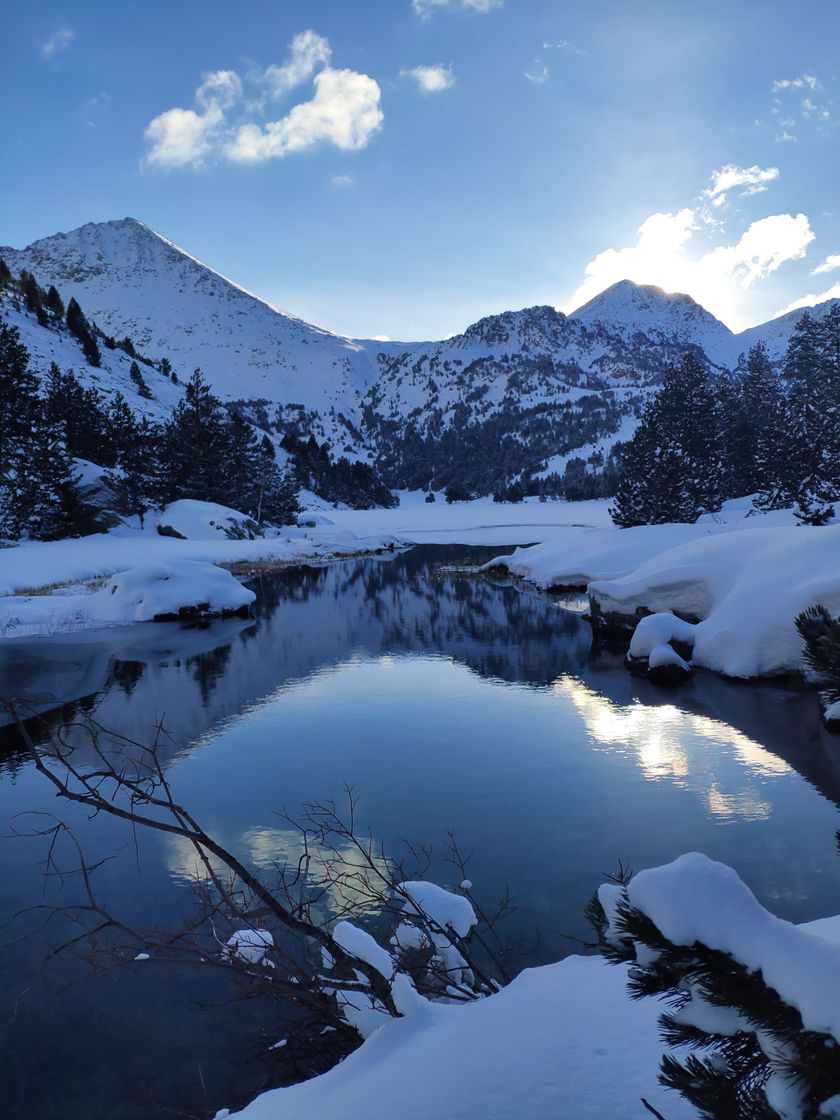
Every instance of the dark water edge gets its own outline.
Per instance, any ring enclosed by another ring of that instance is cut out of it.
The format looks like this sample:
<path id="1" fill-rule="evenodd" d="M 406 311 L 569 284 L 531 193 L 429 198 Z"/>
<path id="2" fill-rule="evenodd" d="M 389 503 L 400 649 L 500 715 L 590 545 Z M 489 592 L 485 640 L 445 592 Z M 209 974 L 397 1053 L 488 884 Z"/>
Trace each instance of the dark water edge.
<path id="1" fill-rule="evenodd" d="M 54 727 L 66 727 L 80 710 L 142 742 L 160 718 L 171 733 L 163 752 L 174 788 L 212 832 L 258 867 L 288 843 L 275 809 L 339 792 L 343 781 L 352 780 L 376 836 L 391 850 L 404 839 L 437 843 L 450 825 L 476 854 L 472 879 L 491 900 L 507 879 L 518 906 L 515 932 L 542 934 L 522 965 L 545 963 L 574 950 L 559 931 L 585 935 L 581 907 L 600 876 L 622 858 L 641 868 L 695 846 L 734 864 L 764 903 L 793 921 L 836 911 L 839 863 L 832 843 L 840 797 L 840 749 L 820 724 L 815 698 L 762 685 L 746 687 L 700 672 L 678 693 L 663 692 L 624 671 L 619 655 L 593 652 L 589 625 L 561 602 L 519 586 L 451 569 L 507 550 L 424 546 L 406 553 L 284 572 L 257 580 L 256 619 L 220 621 L 200 630 L 152 624 L 73 637 L 10 643 L 0 650 L 0 695 L 28 696 Z M 0 936 L 0 1097 L 5 1117 L 45 1120 L 152 1120 L 174 1115 L 211 1116 L 283 1077 L 283 1068 L 266 1060 L 266 1046 L 283 1032 L 271 1006 L 237 1002 L 224 982 L 151 964 L 97 977 L 77 958 L 46 960 L 60 931 L 37 932 L 25 922 Z M 140 838 L 137 852 L 119 824 L 69 813 L 89 855 L 119 853 L 102 877 L 111 899 L 129 921 L 172 922 L 189 912 L 184 856 L 153 837 Z M 54 811 L 54 803 L 9 728 L 0 731 L 0 831 L 6 834 L 22 810 Z M 41 852 L 34 841 L 0 839 L 0 922 L 41 898 Z"/>

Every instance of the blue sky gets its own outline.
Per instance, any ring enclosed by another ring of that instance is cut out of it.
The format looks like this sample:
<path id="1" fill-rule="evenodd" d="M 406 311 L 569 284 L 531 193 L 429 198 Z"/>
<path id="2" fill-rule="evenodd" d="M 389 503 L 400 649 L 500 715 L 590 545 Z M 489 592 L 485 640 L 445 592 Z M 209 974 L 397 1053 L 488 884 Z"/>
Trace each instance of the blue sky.
<path id="1" fill-rule="evenodd" d="M 433 339 L 459 330 L 482 315 L 542 302 L 569 309 L 621 276 L 689 292 L 739 330 L 812 295 L 840 294 L 840 64 L 840 6 L 833 0 L 792 5 L 771 0 L 570 3 L 552 0 L 259 0 L 236 4 L 211 0 L 125 5 L 95 0 L 62 6 L 47 2 L 4 8 L 0 48 L 6 109 L 0 122 L 0 243 L 17 245 L 85 223 L 132 215 L 249 289 L 310 321 L 356 336 Z"/>

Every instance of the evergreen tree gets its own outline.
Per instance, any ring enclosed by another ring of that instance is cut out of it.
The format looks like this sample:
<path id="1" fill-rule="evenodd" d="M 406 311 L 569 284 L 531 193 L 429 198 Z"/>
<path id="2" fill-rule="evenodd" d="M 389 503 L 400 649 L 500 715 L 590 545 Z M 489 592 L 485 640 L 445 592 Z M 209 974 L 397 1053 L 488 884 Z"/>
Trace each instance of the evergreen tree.
<path id="1" fill-rule="evenodd" d="M 146 399 L 153 399 L 153 395 L 143 376 L 137 361 L 133 359 L 129 371 L 132 382 L 137 386 L 138 395 Z"/>
<path id="2" fill-rule="evenodd" d="M 66 320 L 68 328 L 81 345 L 88 364 L 97 367 L 101 364 L 101 355 L 93 332 L 76 299 L 72 296 L 66 309 Z"/>
<path id="3" fill-rule="evenodd" d="M 258 484 L 257 507 L 252 513 L 259 524 L 269 522 L 278 526 L 293 523 L 296 517 L 301 511 L 296 482 L 292 471 L 281 472 L 277 463 L 275 448 L 268 436 L 263 436 L 259 446 L 259 454 L 257 474 Z"/>
<path id="4" fill-rule="evenodd" d="M 46 307 L 55 318 L 63 319 L 65 315 L 65 307 L 60 295 L 55 286 L 51 285 L 47 292 L 44 301 Z"/>
<path id="5" fill-rule="evenodd" d="M 36 414 L 26 442 L 17 446 L 4 489 L 3 532 L 15 539 L 25 536 L 37 540 L 52 540 L 71 535 L 75 529 L 73 516 L 76 506 L 72 463 L 61 428 L 50 423 L 40 409 Z"/>
<path id="6" fill-rule="evenodd" d="M 614 522 L 621 526 L 670 522 L 694 522 L 700 514 L 719 510 L 723 495 L 723 468 L 721 460 L 718 403 L 709 374 L 696 357 L 689 352 L 679 366 L 666 371 L 662 387 L 645 408 L 639 426 L 623 452 L 623 474 L 616 491 L 616 501 L 610 512 Z"/>
<path id="7" fill-rule="evenodd" d="M 13 274 L 7 263 L 4 259 L 0 258 L 0 290 L 6 290 L 13 286 L 14 280 Z"/>
<path id="8" fill-rule="evenodd" d="M 0 320 L 0 486 L 8 475 L 20 446 L 28 437 L 36 412 L 39 407 L 38 378 L 29 370 L 29 353 L 20 340 L 19 331 Z"/>
<path id="9" fill-rule="evenodd" d="M 798 1008 L 784 1001 L 751 960 L 742 962 L 736 955 L 705 945 L 700 934 L 692 942 L 683 934 L 683 945 L 670 941 L 649 915 L 631 903 L 632 879 L 620 875 L 617 886 L 609 887 L 611 916 L 602 906 L 603 892 L 594 895 L 586 914 L 598 933 L 603 953 L 612 962 L 630 962 L 628 989 L 632 998 L 651 997 L 668 1002 L 669 1010 L 659 1017 L 660 1033 L 668 1046 L 681 1048 L 681 1059 L 666 1053 L 660 1067 L 660 1083 L 679 1092 L 708 1120 L 779 1120 L 783 1117 L 814 1120 L 831 1115 L 820 1106 L 840 1093 L 840 1063 L 837 1058 L 838 1042 L 828 1030 L 806 1029 Z M 777 1112 L 768 1097 L 778 1101 L 781 1095 L 792 1108 Z M 753 898 L 752 918 L 757 919 L 761 908 Z M 762 915 L 768 924 L 778 920 L 767 914 Z M 760 940 L 761 926 L 754 935 Z"/>
<path id="10" fill-rule="evenodd" d="M 803 523 L 815 525 L 825 524 L 834 517 L 834 505 L 840 498 L 840 362 L 837 357 L 840 346 L 840 308 L 836 303 L 824 320 L 814 320 L 807 312 L 799 319 L 789 342 L 785 363 L 785 375 L 788 385 L 788 421 L 786 467 L 786 496 L 796 501 L 796 514 Z"/>
<path id="11" fill-rule="evenodd" d="M 161 454 L 163 499 L 168 502 L 181 497 L 187 497 L 226 504 L 227 492 L 226 477 L 228 469 L 229 430 L 221 403 L 213 394 L 197 368 L 187 384 L 184 396 L 176 407 L 163 435 Z"/>
<path id="12" fill-rule="evenodd" d="M 56 364 L 52 363 L 46 380 L 45 413 L 48 423 L 63 426 L 68 451 L 72 456 L 89 460 L 108 467 L 113 464 L 114 447 L 110 436 L 108 419 L 101 397 L 94 389 L 84 387 L 73 371 L 61 372 Z"/>
<path id="13" fill-rule="evenodd" d="M 156 502 L 160 489 L 159 457 L 160 429 L 150 423 L 147 418 L 137 419 L 121 394 L 117 394 L 112 403 L 108 416 L 111 439 L 115 448 L 115 466 L 108 474 L 109 481 L 117 497 L 117 511 L 132 516 L 138 516 L 142 527 L 146 513 Z"/>
<path id="14" fill-rule="evenodd" d="M 261 486 L 260 477 L 262 463 L 261 446 L 252 426 L 236 411 L 229 415 L 227 422 L 227 440 L 226 504 L 257 519 Z"/>

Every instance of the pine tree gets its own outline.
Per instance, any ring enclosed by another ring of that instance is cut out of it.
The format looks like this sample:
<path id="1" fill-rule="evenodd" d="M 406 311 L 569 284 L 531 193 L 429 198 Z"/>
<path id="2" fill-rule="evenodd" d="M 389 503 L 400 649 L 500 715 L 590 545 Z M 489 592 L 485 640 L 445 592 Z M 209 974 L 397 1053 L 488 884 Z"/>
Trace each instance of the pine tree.
<path id="1" fill-rule="evenodd" d="M 108 479 L 117 497 L 118 511 L 131 516 L 138 516 L 142 527 L 146 513 L 155 503 L 159 495 L 160 486 L 158 450 L 161 436 L 160 429 L 150 423 L 147 418 L 137 419 L 120 393 L 113 400 L 108 416 L 110 435 L 115 451 L 114 469 L 108 472 Z"/>
<path id="2" fill-rule="evenodd" d="M 187 384 L 184 396 L 175 409 L 165 429 L 161 449 L 164 501 L 185 497 L 226 504 L 229 442 L 229 430 L 221 403 L 211 392 L 200 371 L 196 369 Z"/>
<path id="3" fill-rule="evenodd" d="M 297 514 L 301 512 L 296 481 L 292 471 L 281 472 L 276 461 L 276 450 L 266 434 L 260 443 L 257 473 L 258 487 L 258 497 L 257 506 L 253 513 L 258 523 L 270 522 L 278 526 L 293 523 Z"/>
<path id="4" fill-rule="evenodd" d="M 63 319 L 65 315 L 65 307 L 60 295 L 55 286 L 51 285 L 47 292 L 44 301 L 46 307 L 55 318 Z"/>
<path id="5" fill-rule="evenodd" d="M 132 360 L 129 372 L 131 380 L 137 387 L 138 395 L 146 399 L 153 399 L 153 395 L 143 376 L 137 361 Z"/>
<path id="6" fill-rule="evenodd" d="M 36 412 L 39 407 L 38 378 L 29 370 L 29 353 L 20 340 L 19 331 L 0 320 L 0 487 L 10 470 L 20 444 L 27 439 Z"/>
<path id="7" fill-rule="evenodd" d="M 0 290 L 6 290 L 13 286 L 14 278 L 10 268 L 5 260 L 0 257 Z"/>
<path id="8" fill-rule="evenodd" d="M 3 531 L 14 539 L 24 536 L 36 540 L 53 540 L 71 535 L 74 530 L 74 513 L 76 506 L 74 471 L 62 430 L 48 421 L 43 411 L 39 410 L 36 414 L 26 442 L 17 445 L 4 491 Z"/>
<path id="9" fill-rule="evenodd" d="M 804 524 L 823 525 L 834 517 L 834 505 L 840 498 L 840 366 L 837 353 L 840 342 L 840 308 L 835 304 L 824 320 L 814 320 L 807 312 L 799 319 L 789 342 L 785 363 L 785 375 L 788 384 L 787 481 L 788 496 L 796 503 L 797 516 Z"/>
<path id="10" fill-rule="evenodd" d="M 720 416 L 718 404 L 709 374 L 694 355 L 688 353 L 679 366 L 666 371 L 662 387 L 646 407 L 636 431 L 623 452 L 623 473 L 616 492 L 616 501 L 610 512 L 614 522 L 622 527 L 670 522 L 695 522 L 701 513 L 717 511 L 722 503 L 724 483 L 720 446 Z"/>
<path id="11" fill-rule="evenodd" d="M 45 411 L 48 422 L 63 426 L 69 453 L 73 456 L 95 462 L 103 466 L 112 466 L 114 449 L 109 433 L 109 423 L 101 396 L 94 389 L 83 386 L 73 371 L 61 372 L 56 364 L 52 363 L 46 380 Z"/>
<path id="12" fill-rule="evenodd" d="M 97 367 L 101 364 L 101 355 L 93 332 L 76 299 L 72 296 L 66 309 L 66 320 L 68 328 L 81 345 L 88 364 Z"/>
<path id="13" fill-rule="evenodd" d="M 659 1082 L 680 1092 L 707 1120 L 781 1120 L 781 1115 L 810 1120 L 826 1115 L 819 1106 L 840 1092 L 840 1066 L 837 1041 L 829 1032 L 805 1029 L 800 1012 L 766 983 L 760 970 L 729 953 L 711 948 L 698 939 L 689 944 L 675 944 L 661 931 L 649 915 L 631 904 L 626 884 L 633 880 L 621 875 L 619 888 L 611 886 L 613 914 L 609 920 L 597 893 L 590 902 L 586 915 L 597 931 L 603 954 L 614 963 L 630 962 L 628 989 L 632 998 L 650 997 L 666 1001 L 670 1008 L 659 1019 L 663 1041 L 689 1055 L 681 1060 L 669 1053 L 662 1058 Z M 785 1093 L 786 1101 L 798 1097 L 801 1103 L 795 1112 L 777 1113 L 765 1093 L 770 1077 L 796 1091 Z"/>

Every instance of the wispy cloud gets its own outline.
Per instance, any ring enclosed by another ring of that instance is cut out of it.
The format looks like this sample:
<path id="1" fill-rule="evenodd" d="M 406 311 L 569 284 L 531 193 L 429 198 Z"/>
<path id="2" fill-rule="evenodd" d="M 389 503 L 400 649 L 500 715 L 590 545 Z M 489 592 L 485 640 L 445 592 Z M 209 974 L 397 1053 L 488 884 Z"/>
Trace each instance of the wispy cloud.
<path id="1" fill-rule="evenodd" d="M 549 80 L 550 74 L 549 67 L 536 61 L 531 70 L 525 70 L 524 75 L 528 81 L 535 85 L 543 85 Z"/>
<path id="2" fill-rule="evenodd" d="M 284 63 L 241 77 L 233 70 L 220 70 L 205 74 L 193 97 L 196 109 L 170 108 L 153 119 L 145 131 L 148 164 L 160 167 L 202 167 L 211 155 L 238 163 L 258 163 L 303 151 L 319 143 L 329 143 L 347 152 L 363 149 L 383 123 L 379 85 L 371 76 L 347 69 L 332 69 L 329 42 L 310 30 L 295 37 Z M 314 96 L 293 106 L 280 119 L 266 120 L 266 105 L 312 78 L 314 86 Z M 259 96 L 245 103 L 244 84 L 254 87 Z"/>
<path id="3" fill-rule="evenodd" d="M 812 270 L 812 275 L 818 275 L 840 270 L 840 254 L 830 254 L 819 265 Z"/>
<path id="4" fill-rule="evenodd" d="M 766 191 L 770 182 L 778 179 L 780 173 L 777 167 L 761 168 L 757 164 L 747 168 L 743 168 L 733 165 L 727 165 L 722 168 L 714 171 L 711 176 L 711 185 L 704 193 L 716 208 L 725 204 L 731 191 L 742 188 L 741 195 L 753 195 Z"/>
<path id="5" fill-rule="evenodd" d="M 68 48 L 76 38 L 76 34 L 74 30 L 66 25 L 58 29 L 41 44 L 41 53 L 44 58 L 50 58 Z"/>
<path id="6" fill-rule="evenodd" d="M 774 80 L 771 86 L 771 91 L 774 95 L 770 112 L 776 129 L 774 139 L 775 143 L 794 143 L 798 141 L 797 126 L 805 122 L 821 130 L 831 119 L 830 101 L 825 99 L 822 83 L 816 75 L 806 73 L 800 76 Z M 802 92 L 807 90 L 807 94 L 803 99 Z M 815 93 L 819 98 L 815 99 Z"/>
<path id="7" fill-rule="evenodd" d="M 330 184 L 333 188 L 340 189 L 346 189 L 354 185 L 354 178 L 348 174 L 338 174 L 330 177 Z"/>
<path id="8" fill-rule="evenodd" d="M 452 87 L 456 81 L 451 67 L 440 64 L 435 65 L 422 65 L 411 68 L 405 68 L 400 71 L 400 76 L 410 78 L 422 93 L 427 94 L 442 92 Z"/>
<path id="9" fill-rule="evenodd" d="M 415 12 L 422 17 L 426 18 L 436 11 L 451 10 L 460 10 L 478 13 L 486 13 L 502 6 L 504 0 L 412 0 L 412 6 Z"/>

